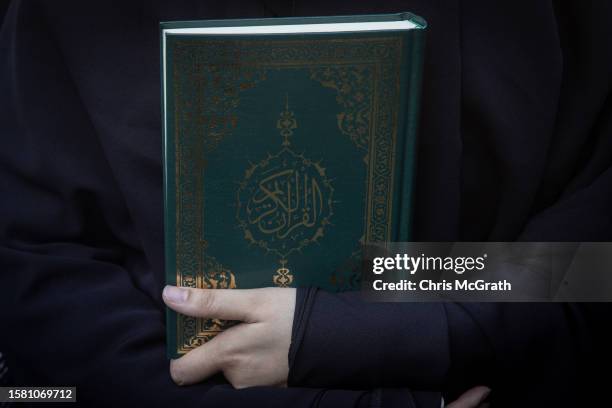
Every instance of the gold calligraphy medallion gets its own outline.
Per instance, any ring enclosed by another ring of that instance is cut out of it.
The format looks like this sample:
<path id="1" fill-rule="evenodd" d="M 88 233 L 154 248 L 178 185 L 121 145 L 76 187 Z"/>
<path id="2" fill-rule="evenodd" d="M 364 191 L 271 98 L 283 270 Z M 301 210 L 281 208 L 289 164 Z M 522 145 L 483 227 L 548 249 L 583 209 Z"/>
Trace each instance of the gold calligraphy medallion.
<path id="1" fill-rule="evenodd" d="M 320 161 L 316 162 L 291 149 L 291 137 L 298 126 L 293 112 L 289 110 L 288 96 L 283 110 L 276 124 L 282 138 L 280 150 L 274 154 L 268 153 L 265 158 L 246 169 L 244 179 L 240 182 L 237 192 L 237 218 L 239 227 L 243 230 L 244 236 L 249 243 L 277 256 L 280 266 L 272 277 L 272 282 L 277 286 L 286 287 L 293 283 L 294 278 L 289 269 L 287 257 L 292 253 L 301 251 L 307 246 L 322 238 L 333 214 L 333 188 L 324 168 Z"/>

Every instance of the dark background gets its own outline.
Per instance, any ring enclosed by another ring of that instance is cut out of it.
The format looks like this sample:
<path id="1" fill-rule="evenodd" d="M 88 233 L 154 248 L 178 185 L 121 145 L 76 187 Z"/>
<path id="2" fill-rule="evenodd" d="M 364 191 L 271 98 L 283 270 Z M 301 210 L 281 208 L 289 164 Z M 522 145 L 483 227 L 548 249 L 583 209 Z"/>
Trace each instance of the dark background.
<path id="1" fill-rule="evenodd" d="M 12 381 L 21 384 L 78 384 L 82 400 L 107 405 L 117 401 L 157 405 L 215 403 L 306 401 L 289 389 L 274 395 L 264 389 L 239 392 L 209 384 L 178 390 L 169 379 L 163 351 L 163 255 L 158 22 L 168 20 L 344 14 L 413 11 L 429 21 L 424 80 L 415 217 L 415 239 L 425 241 L 612 241 L 612 58 L 611 2 L 516 2 L 417 0 L 380 2 L 318 1 L 303 2 L 209 1 L 14 1 L 7 13 L 0 37 L 0 349 L 8 351 Z M 446 306 L 450 340 L 449 360 L 431 358 L 430 366 L 449 365 L 449 374 L 436 385 L 451 397 L 469 386 L 484 382 L 494 387 L 498 406 L 575 406 L 607 400 L 609 360 L 609 304 L 544 305 L 468 305 Z M 402 336 L 389 332 L 389 350 L 401 349 Z M 397 319 L 410 319 L 414 312 L 407 306 Z M 361 397 L 346 393 L 342 402 Z M 418 357 L 407 354 L 406 367 Z M 0 2 L 0 16 L 7 5 Z"/>

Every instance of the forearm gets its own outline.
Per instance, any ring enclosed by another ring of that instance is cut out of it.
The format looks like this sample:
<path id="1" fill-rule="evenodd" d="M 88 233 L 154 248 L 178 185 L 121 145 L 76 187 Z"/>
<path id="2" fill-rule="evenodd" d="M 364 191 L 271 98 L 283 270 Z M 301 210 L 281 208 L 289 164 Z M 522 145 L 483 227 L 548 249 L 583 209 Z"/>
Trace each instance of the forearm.
<path id="1" fill-rule="evenodd" d="M 554 378 L 560 383 L 571 383 L 577 365 L 588 334 L 582 323 L 582 314 L 579 308 L 564 304 L 437 303 L 369 303 L 361 300 L 359 293 L 335 294 L 319 292 L 308 300 L 306 291 L 302 290 L 299 297 L 305 312 L 298 311 L 294 328 L 294 342 L 291 349 L 289 383 L 298 386 L 340 387 L 352 384 L 362 387 L 409 387 L 413 389 L 429 389 L 446 390 L 450 401 L 465 389 L 481 384 L 499 390 L 529 381 L 544 384 L 546 377 Z M 566 379 L 557 378 L 563 372 Z"/>
<path id="2" fill-rule="evenodd" d="M 298 386 L 408 387 L 414 389 L 439 390 L 444 386 L 450 362 L 446 315 L 443 306 L 438 303 L 369 303 L 361 300 L 359 293 L 332 294 L 321 291 L 299 289 L 294 328 L 294 340 L 291 347 L 289 383 Z"/>

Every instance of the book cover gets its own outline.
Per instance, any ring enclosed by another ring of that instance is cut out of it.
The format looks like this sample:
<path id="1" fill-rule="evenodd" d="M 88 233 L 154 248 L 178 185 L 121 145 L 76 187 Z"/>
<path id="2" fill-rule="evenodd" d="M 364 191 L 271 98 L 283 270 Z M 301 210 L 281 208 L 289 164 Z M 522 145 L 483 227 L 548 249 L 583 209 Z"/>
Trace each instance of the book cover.
<path id="1" fill-rule="evenodd" d="M 361 247 L 368 242 L 409 241 L 416 152 L 416 141 L 425 21 L 409 13 L 384 15 L 172 22 L 161 24 L 166 274 L 168 284 L 201 288 L 251 288 L 271 286 L 316 286 L 333 291 L 359 289 Z M 228 322 L 192 318 L 167 310 L 168 354 L 174 358 L 204 343 L 222 330 Z"/>

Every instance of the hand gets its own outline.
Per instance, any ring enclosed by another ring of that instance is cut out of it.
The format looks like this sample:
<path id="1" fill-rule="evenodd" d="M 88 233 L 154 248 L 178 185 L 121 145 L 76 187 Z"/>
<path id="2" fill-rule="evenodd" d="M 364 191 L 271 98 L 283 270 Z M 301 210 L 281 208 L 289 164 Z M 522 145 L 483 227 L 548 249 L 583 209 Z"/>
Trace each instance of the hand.
<path id="1" fill-rule="evenodd" d="M 225 330 L 211 340 L 180 358 L 170 362 L 170 375 L 177 385 L 188 385 L 202 381 L 218 372 L 222 372 L 227 380 L 236 388 L 242 388 L 254 386 L 286 386 L 289 369 L 288 355 L 291 339 L 296 293 L 295 289 L 288 288 L 238 289 L 196 289 L 170 286 L 166 286 L 163 292 L 164 302 L 175 311 L 190 316 L 202 318 L 215 318 L 243 322 Z"/>
<path id="2" fill-rule="evenodd" d="M 483 402 L 488 396 L 491 390 L 487 387 L 483 386 L 477 386 L 470 389 L 464 393 L 456 400 L 446 406 L 446 408 L 477 408 L 481 407 L 488 406 L 488 404 Z"/>

